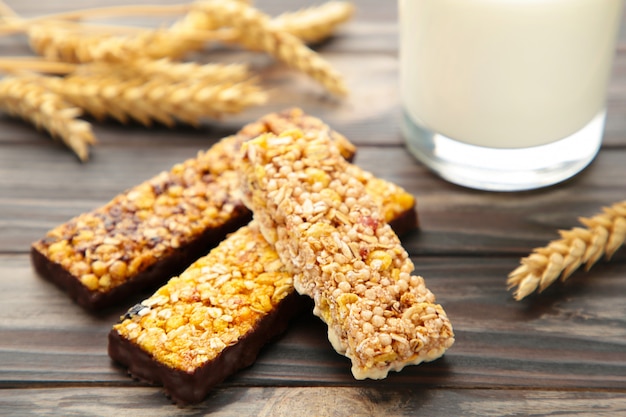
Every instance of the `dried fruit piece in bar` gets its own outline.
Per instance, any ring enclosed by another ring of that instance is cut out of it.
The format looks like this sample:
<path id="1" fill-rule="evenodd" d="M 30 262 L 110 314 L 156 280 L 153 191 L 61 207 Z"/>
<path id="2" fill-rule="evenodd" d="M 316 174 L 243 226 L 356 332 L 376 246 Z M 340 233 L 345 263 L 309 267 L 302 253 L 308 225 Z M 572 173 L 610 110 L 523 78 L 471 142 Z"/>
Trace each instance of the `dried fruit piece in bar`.
<path id="1" fill-rule="evenodd" d="M 72 298 L 87 309 L 96 310 L 118 303 L 143 288 L 161 283 L 178 273 L 220 241 L 229 233 L 248 223 L 251 217 L 250 213 L 241 202 L 238 190 L 238 176 L 234 169 L 234 161 L 241 143 L 264 132 L 277 132 L 296 127 L 312 131 L 329 132 L 349 158 L 354 152 L 354 146 L 341 135 L 316 118 L 307 115 L 297 108 L 269 115 L 244 127 L 238 134 L 225 138 L 208 150 L 118 195 L 105 205 L 90 212 L 82 214 L 50 230 L 45 237 L 33 243 L 31 250 L 32 260 L 36 270 L 44 277 L 66 290 Z"/>
<path id="2" fill-rule="evenodd" d="M 207 255 L 199 259 L 178 277 L 173 278 L 152 296 L 132 308 L 109 333 L 109 355 L 127 368 L 134 377 L 163 385 L 166 392 L 176 403 L 194 403 L 202 400 L 212 387 L 236 371 L 252 363 L 263 345 L 286 328 L 287 324 L 297 313 L 311 308 L 309 299 L 298 295 L 294 289 L 292 276 L 286 269 L 275 251 L 262 236 L 255 221 L 230 235 Z M 397 232 L 403 234 L 417 227 L 415 199 L 400 187 L 361 171 L 357 179 L 365 184 L 369 194 L 379 203 Z"/>
<path id="3" fill-rule="evenodd" d="M 273 245 L 290 272 L 294 273 L 294 286 L 299 293 L 310 296 L 315 302 L 314 313 L 327 322 L 329 339 L 336 350 L 352 360 L 352 374 L 358 379 L 370 378 L 379 379 L 386 377 L 389 371 L 440 357 L 454 342 L 452 327 L 441 305 L 435 304 L 435 297 L 426 287 L 422 277 L 413 274 L 414 266 L 393 230 L 386 222 L 378 206 L 367 193 L 363 184 L 355 178 L 356 167 L 345 161 L 327 135 L 320 133 L 305 133 L 294 131 L 279 136 L 266 134 L 242 145 L 243 156 L 241 167 L 244 202 L 252 211 L 266 240 Z"/>

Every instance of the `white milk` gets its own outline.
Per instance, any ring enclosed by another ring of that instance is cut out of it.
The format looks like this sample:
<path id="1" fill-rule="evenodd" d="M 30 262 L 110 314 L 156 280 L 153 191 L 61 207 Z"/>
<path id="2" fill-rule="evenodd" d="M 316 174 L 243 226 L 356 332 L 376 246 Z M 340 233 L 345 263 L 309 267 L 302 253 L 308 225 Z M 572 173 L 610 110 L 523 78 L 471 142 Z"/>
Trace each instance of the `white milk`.
<path id="1" fill-rule="evenodd" d="M 400 44 L 402 97 L 404 108 L 417 124 L 453 139 L 481 146 L 504 148 L 528 147 L 552 142 L 574 133 L 605 109 L 605 97 L 623 4 L 621 0 L 399 0 L 401 40 Z"/>

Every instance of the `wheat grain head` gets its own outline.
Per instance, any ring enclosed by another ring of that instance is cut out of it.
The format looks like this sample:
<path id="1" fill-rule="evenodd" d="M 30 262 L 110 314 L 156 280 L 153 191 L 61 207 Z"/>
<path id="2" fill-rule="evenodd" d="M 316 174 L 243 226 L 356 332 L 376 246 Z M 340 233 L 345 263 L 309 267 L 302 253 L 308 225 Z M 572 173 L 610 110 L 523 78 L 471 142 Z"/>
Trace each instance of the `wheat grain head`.
<path id="1" fill-rule="evenodd" d="M 306 43 L 318 43 L 330 37 L 336 30 L 337 26 L 348 21 L 352 16 L 355 10 L 353 3 L 342 1 L 330 1 L 320 5 L 307 8 L 294 12 L 290 12 L 284 13 L 272 19 L 269 24 L 272 28 L 289 33 Z"/>
<path id="2" fill-rule="evenodd" d="M 59 95 L 45 88 L 40 81 L 44 77 L 28 76 L 12 76 L 0 80 L 0 107 L 9 114 L 15 117 L 19 117 L 33 124 L 39 129 L 46 131 L 54 138 L 60 140 L 74 152 L 82 162 L 86 161 L 89 157 L 89 146 L 96 143 L 96 139 L 88 122 L 77 119 L 83 112 L 78 108 L 66 101 Z"/>
<path id="3" fill-rule="evenodd" d="M 354 4 L 344 1 L 331 1 L 293 12 L 287 12 L 269 20 L 269 25 L 275 30 L 289 33 L 305 43 L 318 43 L 329 37 L 335 32 L 337 27 L 351 18 L 354 12 Z M 191 9 L 180 19 L 172 27 L 177 30 L 189 32 L 200 31 L 211 31 L 219 29 L 219 22 L 208 12 L 212 6 L 209 1 L 200 1 L 193 4 Z M 230 34 L 232 42 L 239 42 L 238 31 L 234 30 Z M 250 2 L 239 2 L 246 4 Z"/>
<path id="4" fill-rule="evenodd" d="M 232 1 L 206 0 L 197 5 L 212 22 L 208 25 L 213 28 L 230 27 L 237 29 L 237 42 L 249 49 L 253 50 L 264 51 L 291 67 L 295 68 L 310 76 L 324 86 L 331 92 L 338 95 L 346 95 L 347 91 L 343 78 L 326 60 L 309 48 L 300 40 L 289 33 L 271 26 L 269 16 L 248 5 Z"/>
<path id="5" fill-rule="evenodd" d="M 31 48 L 38 54 L 51 60 L 74 63 L 82 63 L 103 61 L 108 62 L 118 62 L 141 57 L 154 59 L 165 58 L 179 59 L 189 52 L 202 48 L 205 40 L 200 40 L 179 32 L 166 29 L 147 29 L 128 34 L 114 34 L 103 32 L 92 32 L 81 29 L 80 25 L 70 25 L 60 22 L 45 22 L 41 24 L 29 26 L 27 33 Z"/>
<path id="6" fill-rule="evenodd" d="M 173 61 L 168 58 L 156 59 L 138 58 L 126 60 L 123 64 L 115 62 L 99 62 L 75 66 L 74 70 L 69 73 L 73 75 L 84 75 L 89 76 L 113 74 L 122 79 L 135 78 L 146 80 L 157 78 L 163 82 L 176 82 L 193 80 L 207 84 L 216 84 L 228 82 L 239 82 L 254 77 L 246 64 L 228 64 L 218 63 L 200 64 L 193 62 L 183 62 Z"/>
<path id="7" fill-rule="evenodd" d="M 515 300 L 521 300 L 535 291 L 543 291 L 560 277 L 563 282 L 576 270 L 583 265 L 587 271 L 604 255 L 608 260 L 621 247 L 626 239 L 626 200 L 604 208 L 602 212 L 590 218 L 579 218 L 580 222 L 585 226 L 559 231 L 561 238 L 550 242 L 546 247 L 537 248 L 528 256 L 522 259 L 519 266 L 509 274 L 507 281 L 509 289 L 517 287 L 514 293 Z"/>
<path id="8" fill-rule="evenodd" d="M 119 64 L 99 64 L 92 73 L 85 68 L 64 78 L 46 78 L 46 87 L 100 120 L 110 117 L 127 124 L 131 119 L 149 127 L 155 121 L 171 127 L 180 121 L 197 126 L 202 118 L 220 118 L 227 114 L 237 113 L 251 106 L 263 104 L 266 100 L 266 95 L 258 85 L 255 78 L 226 82 L 215 83 L 213 78 L 192 77 L 176 80 L 166 74 L 149 75 L 132 72 L 133 65 Z M 204 68 L 198 68 L 201 73 Z"/>

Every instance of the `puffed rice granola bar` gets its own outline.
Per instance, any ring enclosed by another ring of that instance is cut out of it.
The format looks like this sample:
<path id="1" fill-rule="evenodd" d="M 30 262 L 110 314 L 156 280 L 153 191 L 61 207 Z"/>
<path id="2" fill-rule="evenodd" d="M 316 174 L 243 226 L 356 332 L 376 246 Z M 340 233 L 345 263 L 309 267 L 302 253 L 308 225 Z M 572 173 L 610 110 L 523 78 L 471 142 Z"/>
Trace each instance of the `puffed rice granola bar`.
<path id="1" fill-rule="evenodd" d="M 426 287 L 423 278 L 412 274 L 414 266 L 375 202 L 369 197 L 363 184 L 354 177 L 356 167 L 345 161 L 326 133 L 293 131 L 279 136 L 266 134 L 243 144 L 241 170 L 244 203 L 250 208 L 266 240 L 274 246 L 281 259 L 293 275 L 295 289 L 301 294 L 309 295 L 315 302 L 314 313 L 327 322 L 329 339 L 335 350 L 351 359 L 354 378 L 384 379 L 390 370 L 400 371 L 404 366 L 437 359 L 454 343 L 453 329 L 441 305 L 435 304 L 435 297 Z"/>

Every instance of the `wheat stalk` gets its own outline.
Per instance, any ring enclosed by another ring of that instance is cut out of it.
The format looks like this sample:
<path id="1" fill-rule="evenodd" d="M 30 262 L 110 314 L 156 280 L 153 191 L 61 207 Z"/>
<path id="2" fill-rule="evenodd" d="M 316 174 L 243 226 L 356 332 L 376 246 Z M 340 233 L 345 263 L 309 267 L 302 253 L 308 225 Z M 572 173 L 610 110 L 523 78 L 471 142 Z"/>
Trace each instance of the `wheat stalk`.
<path id="1" fill-rule="evenodd" d="M 62 96 L 68 101 L 81 108 L 100 121 L 110 116 L 125 124 L 133 119 L 149 127 L 155 120 L 172 128 L 177 120 L 197 126 L 202 118 L 220 118 L 227 114 L 238 113 L 248 107 L 264 103 L 267 95 L 257 86 L 255 78 L 234 82 L 223 81 L 216 83 L 211 78 L 191 77 L 177 80 L 167 75 L 132 73 L 133 64 L 109 64 L 102 63 L 90 65 L 63 78 L 51 77 L 44 78 L 46 87 Z M 203 72 L 203 68 L 199 66 L 198 71 Z"/>
<path id="2" fill-rule="evenodd" d="M 39 57 L 33 57 L 17 56 L 13 57 L 8 56 L 0 58 L 0 71 L 7 73 L 11 73 L 32 72 L 52 74 L 66 74 L 76 70 L 76 65 L 68 63 L 44 60 Z"/>
<path id="3" fill-rule="evenodd" d="M 246 64 L 224 64 L 220 63 L 200 64 L 193 62 L 177 62 L 166 58 L 155 60 L 140 58 L 124 62 L 124 66 L 118 65 L 112 66 L 108 63 L 75 64 L 48 60 L 37 57 L 17 57 L 0 57 L 0 70 L 9 73 L 16 73 L 24 71 L 51 74 L 66 75 L 71 73 L 78 74 L 90 74 L 108 72 L 114 68 L 117 73 L 125 73 L 129 76 L 148 78 L 161 77 L 164 81 L 173 82 L 192 79 L 201 80 L 206 83 L 236 82 L 251 78 L 252 74 Z"/>
<path id="4" fill-rule="evenodd" d="M 80 109 L 64 100 L 61 96 L 45 88 L 39 81 L 39 77 L 33 76 L 7 77 L 0 81 L 0 108 L 15 117 L 19 117 L 33 124 L 39 129 L 47 131 L 54 138 L 60 140 L 68 146 L 78 157 L 83 162 L 89 158 L 89 145 L 95 144 L 96 140 L 89 123 L 77 118 L 83 113 Z"/>
<path id="5" fill-rule="evenodd" d="M 231 27 L 237 30 L 237 42 L 249 49 L 263 51 L 268 53 L 289 66 L 297 69 L 317 80 L 331 92 L 344 96 L 347 92 L 342 76 L 324 59 L 305 45 L 302 41 L 286 31 L 275 28 L 271 25 L 269 16 L 250 6 L 238 2 L 213 0 L 206 0 L 195 5 L 206 14 L 206 18 L 211 20 L 207 27 Z"/>
<path id="6" fill-rule="evenodd" d="M 153 79 L 157 77 L 165 82 L 177 82 L 193 80 L 206 84 L 232 83 L 243 81 L 252 77 L 252 74 L 247 65 L 241 64 L 226 64 L 218 63 L 200 64 L 193 62 L 176 62 L 166 58 L 154 60 L 150 59 L 141 58 L 124 62 L 123 66 L 116 65 L 117 71 L 123 71 L 130 77 L 142 77 L 145 79 Z M 77 69 L 76 74 L 84 72 L 89 73 L 95 73 L 97 70 L 106 72 L 111 70 L 111 65 L 91 65 Z"/>
<path id="7" fill-rule="evenodd" d="M 118 17 L 138 16 L 142 17 L 147 16 L 171 16 L 177 14 L 182 14 L 188 12 L 192 7 L 191 3 L 182 3 L 184 4 L 162 5 L 150 5 L 146 4 L 140 5 L 121 5 L 115 6 L 84 9 L 63 12 L 36 17 L 29 19 L 23 19 L 26 24 L 39 23 L 44 21 L 77 20 Z"/>
<path id="8" fill-rule="evenodd" d="M 153 59 L 168 58 L 177 59 L 192 51 L 201 49 L 208 40 L 229 40 L 230 36 L 226 32 L 225 37 L 220 31 L 208 32 L 198 31 L 191 33 L 166 28 L 156 29 L 130 29 L 130 33 L 113 33 L 105 28 L 96 32 L 96 28 L 84 25 L 71 24 L 67 22 L 46 22 L 42 24 L 29 26 L 27 32 L 31 48 L 38 54 L 48 59 L 53 60 L 74 63 L 85 63 L 102 61 L 109 62 L 119 62 L 141 57 Z"/>
<path id="9" fill-rule="evenodd" d="M 57 69 L 59 74 L 86 75 L 91 76 L 114 73 L 118 78 L 152 80 L 158 79 L 165 83 L 177 82 L 194 80 L 206 84 L 234 83 L 253 78 L 253 74 L 245 64 L 226 64 L 220 63 L 200 64 L 193 62 L 181 62 L 173 61 L 167 58 L 158 59 L 139 58 L 126 61 L 122 64 L 113 62 L 96 62 L 88 64 L 62 64 L 58 66 L 50 65 L 50 61 L 41 61 L 41 68 L 38 67 L 38 62 L 34 60 L 30 62 L 26 61 L 22 64 L 15 66 L 19 68 L 29 68 L 35 70 L 52 70 Z M 0 58 L 0 69 L 4 63 Z M 12 68 L 9 62 L 6 69 Z"/>
<path id="10" fill-rule="evenodd" d="M 603 208 L 603 212 L 592 217 L 579 219 L 585 228 L 578 227 L 560 231 L 561 239 L 552 241 L 545 247 L 535 249 L 529 256 L 521 260 L 521 265 L 509 274 L 507 282 L 510 288 L 517 287 L 514 294 L 515 300 L 520 300 L 536 290 L 541 292 L 559 278 L 564 281 L 583 264 L 588 271 L 603 255 L 608 259 L 620 248 L 626 239 L 626 201 L 622 201 L 611 206 Z"/>
<path id="11" fill-rule="evenodd" d="M 274 18 L 270 21 L 270 25 L 275 29 L 287 32 L 307 43 L 317 43 L 322 41 L 331 36 L 339 25 L 345 22 L 351 18 L 354 12 L 354 8 L 353 4 L 343 1 L 330 1 L 320 5 L 307 8 L 294 12 L 290 12 L 284 13 Z"/>
<path id="12" fill-rule="evenodd" d="M 284 13 L 268 21 L 273 30 L 287 32 L 306 43 L 318 43 L 332 35 L 338 26 L 351 18 L 354 12 L 354 7 L 351 3 L 342 1 L 330 1 L 320 5 L 307 8 L 298 11 Z M 186 13 L 184 17 L 174 24 L 173 29 L 190 32 L 197 31 L 209 31 L 216 30 L 219 25 L 209 12 L 211 7 L 210 2 L 198 2 Z M 230 34 L 230 42 L 238 42 L 238 31 L 234 30 Z M 225 36 L 223 40 L 228 40 Z"/>

